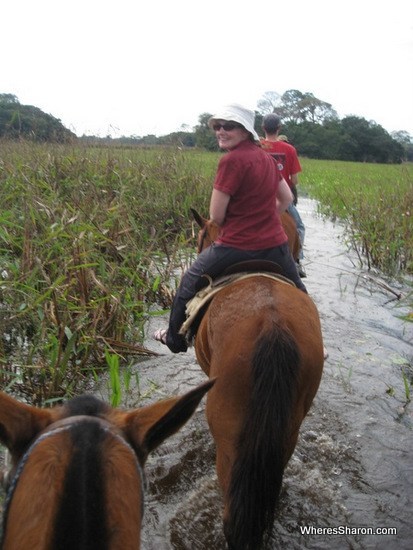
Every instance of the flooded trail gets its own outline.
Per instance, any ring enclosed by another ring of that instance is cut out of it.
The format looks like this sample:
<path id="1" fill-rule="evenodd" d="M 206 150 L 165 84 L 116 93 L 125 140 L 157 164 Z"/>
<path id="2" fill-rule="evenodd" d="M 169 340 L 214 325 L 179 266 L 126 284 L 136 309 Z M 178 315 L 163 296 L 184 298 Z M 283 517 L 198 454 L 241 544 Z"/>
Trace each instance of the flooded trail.
<path id="1" fill-rule="evenodd" d="M 299 206 L 307 231 L 304 262 L 308 277 L 304 281 L 320 312 L 325 344 L 329 351 L 320 388 L 312 408 L 302 427 L 298 445 L 285 473 L 280 509 L 274 527 L 270 548 L 309 549 L 406 549 L 411 547 L 413 536 L 411 516 L 413 487 L 412 405 L 407 403 L 401 370 L 412 366 L 413 326 L 398 318 L 406 312 L 379 283 L 384 279 L 359 270 L 355 256 L 343 244 L 341 227 L 319 217 L 316 213 L 316 202 L 302 197 Z M 221 521 L 221 499 L 215 476 L 213 444 L 206 425 L 203 402 L 195 416 L 181 432 L 169 440 L 149 458 L 147 465 L 148 486 L 142 543 L 144 550 L 225 550 Z M 165 355 L 138 364 L 141 393 L 149 392 L 153 400 L 169 394 L 181 393 L 204 380 L 205 376 L 197 365 L 192 348 L 187 354 L 173 355 L 157 342 L 148 339 L 146 346 Z M 365 534 L 365 528 L 398 530 L 396 535 Z M 148 334 L 156 327 L 166 326 L 167 318 L 154 318 Z M 339 528 L 336 535 L 314 530 L 321 528 Z M 386 281 L 397 292 L 405 291 L 393 281 Z M 306 527 L 310 534 L 301 532 Z"/>
<path id="2" fill-rule="evenodd" d="M 329 351 L 320 388 L 309 414 L 302 425 L 298 445 L 285 473 L 280 506 L 274 526 L 269 549 L 361 549 L 406 550 L 412 547 L 413 450 L 412 437 L 413 422 L 412 404 L 407 402 L 402 373 L 413 366 L 413 324 L 404 322 L 398 317 L 407 312 L 379 282 L 384 280 L 359 269 L 356 258 L 343 243 L 341 227 L 319 217 L 316 212 L 316 201 L 300 197 L 299 210 L 306 226 L 305 265 L 308 277 L 304 281 L 320 312 L 325 344 Z M 205 399 L 195 415 L 180 432 L 168 440 L 149 457 L 146 467 L 147 485 L 142 542 L 142 550 L 225 550 L 221 519 L 222 502 L 215 475 L 214 446 L 204 416 Z M 124 404 L 128 407 L 145 404 L 173 394 L 181 394 L 206 379 L 196 362 L 193 348 L 185 354 L 173 354 L 149 337 L 145 346 L 163 355 L 140 361 L 133 369 L 133 383 Z M 154 317 L 147 330 L 151 336 L 156 328 L 167 326 L 167 317 Z M 369 529 L 396 529 L 398 534 L 364 534 Z M 406 292 L 394 281 L 385 281 L 396 292 Z M 106 383 L 101 384 L 100 396 L 107 398 Z M 322 529 L 338 529 L 338 534 L 326 534 Z"/>

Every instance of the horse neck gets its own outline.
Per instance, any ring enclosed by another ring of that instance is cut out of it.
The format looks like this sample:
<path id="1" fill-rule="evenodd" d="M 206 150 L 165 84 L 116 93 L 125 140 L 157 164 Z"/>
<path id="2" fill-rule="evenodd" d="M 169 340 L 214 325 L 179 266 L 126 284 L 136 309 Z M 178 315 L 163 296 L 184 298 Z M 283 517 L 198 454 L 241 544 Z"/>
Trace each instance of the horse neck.
<path id="1" fill-rule="evenodd" d="M 199 232 L 198 246 L 198 250 L 199 254 L 203 250 L 208 247 L 217 239 L 220 228 L 214 221 L 210 220 L 205 223 L 203 229 Z"/>

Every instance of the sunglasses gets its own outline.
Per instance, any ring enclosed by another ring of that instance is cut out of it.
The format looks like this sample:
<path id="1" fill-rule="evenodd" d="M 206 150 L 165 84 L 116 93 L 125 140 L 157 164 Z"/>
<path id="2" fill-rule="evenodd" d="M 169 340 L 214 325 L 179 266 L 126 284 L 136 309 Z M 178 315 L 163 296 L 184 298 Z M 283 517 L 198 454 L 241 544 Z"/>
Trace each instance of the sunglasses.
<path id="1" fill-rule="evenodd" d="M 214 123 L 212 127 L 214 131 L 218 131 L 222 128 L 225 131 L 231 131 L 237 128 L 241 127 L 241 125 L 237 123 L 233 122 L 225 122 L 223 123 Z"/>

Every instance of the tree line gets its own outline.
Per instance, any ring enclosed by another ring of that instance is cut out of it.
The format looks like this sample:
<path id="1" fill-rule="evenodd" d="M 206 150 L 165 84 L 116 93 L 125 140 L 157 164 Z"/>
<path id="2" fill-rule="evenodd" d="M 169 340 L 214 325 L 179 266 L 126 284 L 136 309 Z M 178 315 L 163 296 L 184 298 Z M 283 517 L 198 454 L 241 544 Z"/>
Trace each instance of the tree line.
<path id="1" fill-rule="evenodd" d="M 413 161 L 413 138 L 405 131 L 394 132 L 390 135 L 384 128 L 375 122 L 356 116 L 350 116 L 340 119 L 331 104 L 316 98 L 312 93 L 303 93 L 298 90 L 287 90 L 282 96 L 274 92 L 266 92 L 257 103 L 255 127 L 258 134 L 262 135 L 262 118 L 269 113 L 276 113 L 282 120 L 283 126 L 281 131 L 296 148 L 300 156 L 319 159 L 387 163 L 400 163 L 404 161 Z M 119 138 L 88 136 L 77 137 L 74 133 L 64 127 L 61 121 L 33 106 L 21 105 L 16 96 L 9 94 L 0 94 L 0 138 L 9 139 L 30 139 L 36 141 L 68 142 L 79 139 L 83 142 L 96 144 L 107 143 L 126 145 L 198 147 L 211 151 L 218 150 L 215 137 L 209 128 L 207 123 L 212 113 L 202 113 L 199 117 L 198 124 L 190 131 L 185 130 L 174 132 L 164 136 L 123 136 Z"/>
<path id="2" fill-rule="evenodd" d="M 317 98 L 312 93 L 303 93 L 297 90 L 288 90 L 282 95 L 272 92 L 266 92 L 257 104 L 255 127 L 258 134 L 262 135 L 262 118 L 269 113 L 276 113 L 282 120 L 283 126 L 281 131 L 296 148 L 300 156 L 318 159 L 386 163 L 400 163 L 404 161 L 413 161 L 413 144 L 411 136 L 405 131 L 394 132 L 391 136 L 381 125 L 357 116 L 348 116 L 340 120 L 332 105 Z M 112 141 L 131 144 L 136 143 L 148 146 L 159 145 L 203 148 L 213 152 L 218 150 L 216 139 L 208 126 L 208 121 L 212 114 L 204 113 L 199 116 L 199 122 L 192 131 L 180 131 L 159 137 L 152 135 L 141 137 L 120 138 Z"/>
<path id="3" fill-rule="evenodd" d="M 269 113 L 275 113 L 281 118 L 283 126 L 281 131 L 296 148 L 300 156 L 319 159 L 356 161 L 361 162 L 400 163 L 405 160 L 413 161 L 413 145 L 411 136 L 405 131 L 396 132 L 391 135 L 381 126 L 375 122 L 356 116 L 348 116 L 340 120 L 332 105 L 317 98 L 312 93 L 303 93 L 297 90 L 288 90 L 281 96 L 274 92 L 266 92 L 257 104 L 255 129 L 259 135 L 263 135 L 262 128 L 263 117 Z M 193 138 L 196 145 L 211 150 L 216 150 L 216 141 L 208 127 L 209 112 L 199 116 L 199 125 L 195 127 Z M 177 133 L 166 138 L 186 138 Z"/>

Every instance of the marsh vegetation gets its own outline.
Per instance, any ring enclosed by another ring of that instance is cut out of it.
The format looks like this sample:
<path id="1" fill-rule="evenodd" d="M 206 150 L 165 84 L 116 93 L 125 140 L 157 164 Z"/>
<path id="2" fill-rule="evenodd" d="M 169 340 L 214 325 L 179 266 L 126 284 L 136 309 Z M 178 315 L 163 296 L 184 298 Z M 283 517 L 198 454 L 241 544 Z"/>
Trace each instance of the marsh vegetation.
<path id="1" fill-rule="evenodd" d="M 194 232 L 190 212 L 192 205 L 206 214 L 215 170 L 220 154 L 176 149 L 101 148 L 2 143 L 0 158 L 0 341 L 0 388 L 12 387 L 34 404 L 43 404 L 77 393 L 113 364 L 113 355 L 127 363 L 151 352 L 143 347 L 144 327 L 148 317 L 164 313 L 168 307 L 181 272 L 194 253 Z M 413 274 L 413 202 L 412 165 L 376 165 L 303 159 L 302 190 L 320 202 L 320 211 L 327 216 L 343 219 L 349 239 L 368 268 L 399 276 Z"/>

